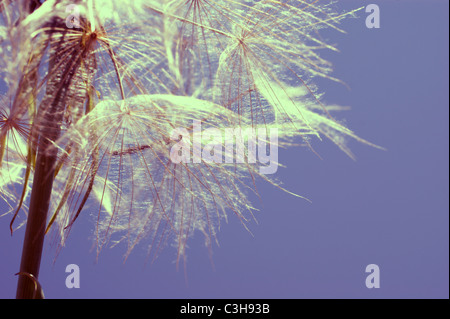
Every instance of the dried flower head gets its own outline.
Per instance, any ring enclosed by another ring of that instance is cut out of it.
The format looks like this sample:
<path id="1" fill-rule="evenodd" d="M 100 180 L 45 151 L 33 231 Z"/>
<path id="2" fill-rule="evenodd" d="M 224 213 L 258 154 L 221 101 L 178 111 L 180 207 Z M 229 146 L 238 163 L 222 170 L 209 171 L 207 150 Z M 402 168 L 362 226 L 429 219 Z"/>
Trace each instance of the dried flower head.
<path id="1" fill-rule="evenodd" d="M 335 49 L 319 37 L 319 30 L 328 27 L 341 31 L 337 26 L 340 20 L 354 13 L 335 13 L 330 5 L 323 1 L 303 0 L 270 1 L 216 0 L 117 1 L 91 0 L 82 1 L 50 0 L 41 2 L 4 1 L 0 2 L 1 23 L 0 34 L 2 62 L 2 77 L 9 89 L 10 103 L 0 109 L 0 185 L 3 200 L 11 200 L 14 196 L 9 185 L 22 184 L 22 192 L 18 194 L 13 220 L 21 209 L 26 211 L 29 189 L 44 186 L 52 190 L 46 233 L 53 229 L 63 246 L 74 223 L 84 212 L 90 211 L 95 221 L 95 240 L 98 252 L 107 244 L 126 243 L 126 257 L 139 242 L 148 242 L 150 252 L 157 253 L 170 239 L 177 248 L 177 260 L 185 256 L 188 238 L 196 231 L 204 232 L 207 247 L 214 243 L 221 220 L 226 220 L 227 212 L 232 212 L 244 223 L 252 217 L 254 209 L 247 199 L 247 191 L 256 192 L 256 179 L 262 179 L 282 188 L 260 165 L 269 163 L 266 151 L 290 145 L 295 138 L 301 138 L 311 147 L 311 137 L 327 136 L 351 156 L 345 144 L 345 137 L 359 138 L 329 114 L 337 107 L 324 105 L 313 83 L 315 76 L 333 80 L 330 63 L 319 56 L 318 49 Z M 249 147 L 222 154 L 245 139 Z M 270 130 L 276 130 L 276 139 L 271 139 Z M 269 164 L 279 165 L 277 156 Z"/>

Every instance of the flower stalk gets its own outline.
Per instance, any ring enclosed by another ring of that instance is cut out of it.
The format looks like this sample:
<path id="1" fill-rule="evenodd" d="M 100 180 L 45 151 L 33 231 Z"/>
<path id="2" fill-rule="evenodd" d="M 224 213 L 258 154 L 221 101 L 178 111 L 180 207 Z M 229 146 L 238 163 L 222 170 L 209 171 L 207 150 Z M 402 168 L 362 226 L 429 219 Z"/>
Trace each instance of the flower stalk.
<path id="1" fill-rule="evenodd" d="M 20 273 L 29 276 L 19 276 L 16 298 L 21 299 L 27 299 L 42 296 L 36 293 L 36 282 L 30 278 L 33 277 L 38 280 L 40 264 L 48 214 L 57 164 L 58 149 L 54 147 L 54 142 L 59 138 L 66 111 L 66 101 L 82 101 L 86 96 L 80 86 L 87 74 L 82 64 L 84 55 L 76 47 L 67 53 L 65 41 L 66 25 L 61 19 L 55 19 L 50 25 L 49 45 L 50 49 L 49 72 L 50 76 L 48 80 L 46 92 L 38 111 L 32 131 L 37 138 L 34 142 L 37 147 L 37 155 L 32 189 L 31 194 L 20 268 Z M 59 54 L 62 50 L 66 52 L 64 55 Z"/>

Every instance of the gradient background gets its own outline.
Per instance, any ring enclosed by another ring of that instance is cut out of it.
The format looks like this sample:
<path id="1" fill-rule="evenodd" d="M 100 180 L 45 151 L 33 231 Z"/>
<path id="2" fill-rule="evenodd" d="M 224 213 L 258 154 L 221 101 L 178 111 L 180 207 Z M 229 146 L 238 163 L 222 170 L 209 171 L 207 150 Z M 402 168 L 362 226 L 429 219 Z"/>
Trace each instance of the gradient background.
<path id="1" fill-rule="evenodd" d="M 352 110 L 339 115 L 360 136 L 388 149 L 382 151 L 354 142 L 350 145 L 358 159 L 354 162 L 329 142 L 312 144 L 324 159 L 318 158 L 305 148 L 280 150 L 280 160 L 288 168 L 280 168 L 277 174 L 286 188 L 312 199 L 312 204 L 289 195 L 266 184 L 258 185 L 264 203 L 254 202 L 262 211 L 256 214 L 259 224 L 251 223 L 252 237 L 230 213 L 229 224 L 223 226 L 219 235 L 220 247 L 214 246 L 212 257 L 213 265 L 200 233 L 191 240 L 186 271 L 175 269 L 176 250 L 168 246 L 154 264 L 145 264 L 145 247 L 136 249 L 126 263 L 122 262 L 123 249 L 105 249 L 97 262 L 88 237 L 93 226 L 85 220 L 75 225 L 68 244 L 55 261 L 53 250 L 47 249 L 43 257 L 40 278 L 47 298 L 449 298 L 449 292 L 449 121 L 448 62 L 449 4 L 448 0 L 398 1 L 340 1 L 336 5 L 347 10 L 377 2 L 381 11 L 381 29 L 369 29 L 365 27 L 366 12 L 360 11 L 358 19 L 348 19 L 341 24 L 348 34 L 340 34 L 331 30 L 321 34 L 339 46 L 340 53 L 324 53 L 335 65 L 335 76 L 346 82 L 352 89 L 329 81 L 318 81 L 327 102 L 352 106 Z M 19 268 L 24 229 L 9 236 L 9 218 L 1 218 L 0 226 L 0 298 L 14 298 L 17 280 L 14 274 Z M 65 285 L 65 266 L 72 263 L 79 264 L 81 272 L 81 288 L 68 290 Z M 381 288 L 368 290 L 365 285 L 365 267 L 373 262 L 381 268 Z"/>

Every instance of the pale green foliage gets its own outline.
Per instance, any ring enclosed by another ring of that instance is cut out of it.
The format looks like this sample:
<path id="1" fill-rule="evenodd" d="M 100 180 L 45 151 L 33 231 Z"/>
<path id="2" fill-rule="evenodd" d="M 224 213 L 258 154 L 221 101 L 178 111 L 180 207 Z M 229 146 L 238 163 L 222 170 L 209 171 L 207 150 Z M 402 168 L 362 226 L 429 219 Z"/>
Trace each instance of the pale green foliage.
<path id="1" fill-rule="evenodd" d="M 256 192 L 256 180 L 261 178 L 281 188 L 274 180 L 260 174 L 257 163 L 210 163 L 196 157 L 192 121 L 199 121 L 203 128 L 278 129 L 279 146 L 288 146 L 298 137 L 311 147 L 311 138 L 326 136 L 351 155 L 345 144 L 345 137 L 360 138 L 333 118 L 311 82 L 315 77 L 331 78 L 331 64 L 319 56 L 318 49 L 335 49 L 317 35 L 320 28 L 329 27 L 339 30 L 338 21 L 354 13 L 336 14 L 325 1 L 299 0 L 275 1 L 210 0 L 122 1 L 91 0 L 85 1 L 48 0 L 29 15 L 20 2 L 2 0 L 0 4 L 2 25 L 0 31 L 1 77 L 8 86 L 9 107 L 3 107 L 0 138 L 2 145 L 0 187 L 4 200 L 26 199 L 32 178 L 37 147 L 42 140 L 42 134 L 52 128 L 61 128 L 60 137 L 52 141 L 51 152 L 57 152 L 56 173 L 48 229 L 54 229 L 62 246 L 75 220 L 87 210 L 95 220 L 94 236 L 99 250 L 109 243 L 127 243 L 126 255 L 143 239 L 155 253 L 168 240 L 173 240 L 178 250 L 178 258 L 185 256 L 186 240 L 197 230 L 204 232 L 207 247 L 214 241 L 221 220 L 226 220 L 227 212 L 232 212 L 245 224 L 254 210 L 246 195 L 248 191 Z M 175 164 L 170 157 L 171 148 L 182 139 L 172 133 L 180 128 L 191 134 L 192 140 L 183 139 L 195 161 Z M 64 28 L 68 15 L 67 6 L 76 3 L 82 28 Z M 12 185 L 23 185 L 24 191 L 20 194 L 11 193 Z M 10 142 L 12 135 L 19 136 L 21 142 Z M 17 127 L 27 127 L 17 135 Z M 25 201 L 19 209 L 27 210 Z M 222 140 L 223 146 L 231 141 Z M 57 109 L 64 113 L 53 114 Z"/>

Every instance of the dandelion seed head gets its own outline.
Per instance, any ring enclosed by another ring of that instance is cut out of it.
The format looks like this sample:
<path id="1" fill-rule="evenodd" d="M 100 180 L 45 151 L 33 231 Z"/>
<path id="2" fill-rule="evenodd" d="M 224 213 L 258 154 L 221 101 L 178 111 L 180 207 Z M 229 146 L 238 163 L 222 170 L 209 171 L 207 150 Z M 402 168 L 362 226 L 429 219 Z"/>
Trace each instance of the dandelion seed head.
<path id="1" fill-rule="evenodd" d="M 316 77 L 339 81 L 332 77 L 332 65 L 318 54 L 319 49 L 337 50 L 318 35 L 321 28 L 332 28 L 341 33 L 339 21 L 350 14 L 337 14 L 324 1 L 304 0 L 273 1 L 207 0 L 145 0 L 125 1 L 90 0 L 84 1 L 48 0 L 31 13 L 17 1 L 0 2 L 0 57 L 1 75 L 7 85 L 11 102 L 0 109 L 0 142 L 4 145 L 0 159 L 0 187 L 3 199 L 10 201 L 22 197 L 10 186 L 32 178 L 36 150 L 54 155 L 55 178 L 47 231 L 52 229 L 60 247 L 64 245 L 75 221 L 84 213 L 92 218 L 95 226 L 94 239 L 98 252 L 108 245 L 124 245 L 127 257 L 137 245 L 145 245 L 154 257 L 167 244 L 177 247 L 177 261 L 185 259 L 189 239 L 197 232 L 204 233 L 206 247 L 211 248 L 217 240 L 217 233 L 229 214 L 235 215 L 246 228 L 255 211 L 246 194 L 256 191 L 257 179 L 263 179 L 282 189 L 275 179 L 260 173 L 258 163 L 214 162 L 211 144 L 223 149 L 235 138 L 221 137 L 201 140 L 204 133 L 221 132 L 226 128 L 244 130 L 247 138 L 260 129 L 277 129 L 279 137 L 275 147 L 291 146 L 300 137 L 309 147 L 312 137 L 329 138 L 348 154 L 354 156 L 344 142 L 349 137 L 366 142 L 331 116 L 330 112 L 341 108 L 324 104 L 320 90 L 313 85 Z M 69 14 L 77 14 L 78 26 L 70 29 L 66 24 Z M 67 12 L 68 6 L 74 4 L 77 11 Z M 194 123 L 200 123 L 203 131 L 197 132 Z M 247 149 L 243 157 L 248 159 L 251 155 Z M 28 196 L 29 183 L 22 193 Z"/>

